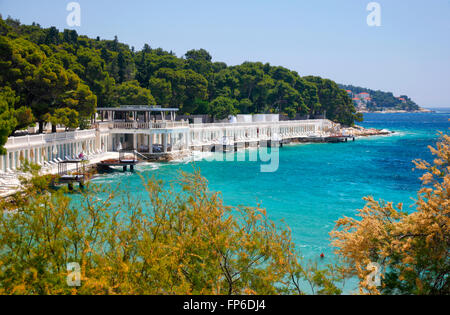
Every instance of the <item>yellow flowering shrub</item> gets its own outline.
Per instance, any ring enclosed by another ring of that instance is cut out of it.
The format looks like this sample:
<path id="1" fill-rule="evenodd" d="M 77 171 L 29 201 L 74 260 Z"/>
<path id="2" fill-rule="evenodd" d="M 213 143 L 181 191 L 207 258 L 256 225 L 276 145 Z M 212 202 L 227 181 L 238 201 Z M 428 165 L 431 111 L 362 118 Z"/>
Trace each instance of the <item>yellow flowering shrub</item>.
<path id="1" fill-rule="evenodd" d="M 359 219 L 347 218 L 340 219 L 331 235 L 338 254 L 344 259 L 347 275 L 356 276 L 360 279 L 360 292 L 375 294 L 450 294 L 450 259 L 449 255 L 450 243 L 450 205 L 449 201 L 450 185 L 450 139 L 448 135 L 441 134 L 441 139 L 437 144 L 436 148 L 430 147 L 431 151 L 436 158 L 432 164 L 420 160 L 414 161 L 417 169 L 426 171 L 422 177 L 423 187 L 418 193 L 415 212 L 409 213 L 403 210 L 401 205 L 395 206 L 391 203 L 377 202 L 371 197 L 366 198 L 367 204 L 363 209 L 358 212 Z M 371 263 L 378 263 L 382 268 L 381 285 L 375 285 L 371 276 L 374 270 L 369 267 Z"/>
<path id="2" fill-rule="evenodd" d="M 268 220 L 264 210 L 257 208 L 224 206 L 219 194 L 210 192 L 206 181 L 197 171 L 192 174 L 183 174 L 171 189 L 164 189 L 162 182 L 151 179 L 142 179 L 149 199 L 135 200 L 128 193 L 113 189 L 90 186 L 79 195 L 71 195 L 64 189 L 54 191 L 47 188 L 51 178 L 36 176 L 25 184 L 25 191 L 10 199 L 0 201 L 0 208 L 5 210 L 0 213 L 0 294 L 7 294 L 159 294 L 268 294 L 301 293 L 300 289 L 293 286 L 292 281 L 300 268 L 289 229 L 276 227 L 274 223 Z M 80 266 L 80 286 L 68 286 L 68 277 L 72 271 L 67 268 L 72 262 Z"/>

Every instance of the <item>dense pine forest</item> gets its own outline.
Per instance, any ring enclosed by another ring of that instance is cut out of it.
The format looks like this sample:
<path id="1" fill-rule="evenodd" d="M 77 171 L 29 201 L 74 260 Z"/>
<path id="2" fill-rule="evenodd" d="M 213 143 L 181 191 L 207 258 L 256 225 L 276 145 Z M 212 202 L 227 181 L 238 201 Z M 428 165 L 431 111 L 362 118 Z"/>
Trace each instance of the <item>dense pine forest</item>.
<path id="1" fill-rule="evenodd" d="M 205 49 L 191 50 L 179 58 L 173 53 L 147 44 L 139 51 L 120 42 L 116 36 L 113 40 L 105 40 L 98 37 L 94 39 L 79 35 L 75 30 L 65 30 L 61 33 L 56 27 L 42 28 L 39 24 L 25 25 L 9 17 L 5 19 L 0 17 L 0 133 L 3 140 L 15 131 L 39 122 L 41 130 L 45 122 L 64 125 L 70 128 L 87 126 L 87 118 L 95 112 L 96 107 L 108 107 L 133 104 L 146 105 L 158 105 L 178 108 L 185 115 L 207 114 L 219 119 L 238 113 L 281 113 L 293 118 L 299 115 L 319 115 L 325 112 L 328 118 L 346 125 L 350 125 L 361 119 L 347 93 L 331 80 L 311 76 L 301 77 L 297 72 L 281 67 L 259 62 L 245 62 L 241 65 L 229 66 L 222 62 L 213 62 L 210 54 Z"/>

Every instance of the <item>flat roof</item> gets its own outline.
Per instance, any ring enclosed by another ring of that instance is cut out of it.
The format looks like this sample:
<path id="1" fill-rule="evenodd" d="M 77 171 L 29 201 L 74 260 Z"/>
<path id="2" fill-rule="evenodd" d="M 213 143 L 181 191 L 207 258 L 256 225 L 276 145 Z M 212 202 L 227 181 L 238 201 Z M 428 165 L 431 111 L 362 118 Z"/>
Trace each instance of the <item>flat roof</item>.
<path id="1" fill-rule="evenodd" d="M 176 108 L 164 108 L 160 106 L 137 105 L 123 105 L 125 106 L 115 107 L 105 107 L 97 108 L 97 111 L 119 111 L 124 112 L 128 111 L 145 112 L 176 112 L 180 110 Z"/>

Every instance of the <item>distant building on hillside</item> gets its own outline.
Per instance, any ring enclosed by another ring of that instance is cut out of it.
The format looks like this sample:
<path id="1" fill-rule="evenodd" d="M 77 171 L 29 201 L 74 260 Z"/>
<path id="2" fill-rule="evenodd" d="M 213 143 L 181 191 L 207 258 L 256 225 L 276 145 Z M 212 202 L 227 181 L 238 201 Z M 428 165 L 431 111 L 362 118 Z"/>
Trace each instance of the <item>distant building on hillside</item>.
<path id="1" fill-rule="evenodd" d="M 365 92 L 358 94 L 357 97 L 362 100 L 365 100 L 370 98 L 370 94 Z"/>
<path id="2" fill-rule="evenodd" d="M 353 101 L 356 108 L 358 112 L 375 111 L 380 111 L 386 109 L 390 110 L 413 111 L 422 109 L 412 101 L 407 95 L 401 94 L 397 97 L 390 92 L 374 91 L 367 89 L 357 87 L 347 86 L 343 87 L 349 96 Z M 366 91 L 368 92 L 361 92 Z"/>
<path id="3" fill-rule="evenodd" d="M 357 107 L 360 107 L 362 104 L 363 103 L 360 98 L 356 97 L 352 99 Z"/>

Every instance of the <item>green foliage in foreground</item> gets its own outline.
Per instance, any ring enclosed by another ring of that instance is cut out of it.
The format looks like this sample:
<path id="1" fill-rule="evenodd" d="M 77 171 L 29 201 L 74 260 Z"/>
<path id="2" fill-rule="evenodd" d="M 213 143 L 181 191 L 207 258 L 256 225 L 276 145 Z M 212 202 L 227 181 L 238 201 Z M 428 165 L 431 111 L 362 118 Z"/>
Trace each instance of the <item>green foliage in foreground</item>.
<path id="1" fill-rule="evenodd" d="M 53 176 L 39 176 L 40 168 L 25 161 L 23 171 L 33 174 L 29 179 L 22 179 L 24 191 L 7 200 L 0 200 L 0 275 L 0 294 L 304 294 L 341 294 L 345 279 L 358 277 L 360 294 L 449 294 L 449 245 L 450 137 L 442 134 L 442 139 L 432 151 L 436 158 L 432 165 L 424 161 L 415 161 L 417 168 L 427 172 L 421 177 L 424 187 L 419 191 L 416 212 L 408 213 L 390 203 L 377 202 L 371 197 L 366 198 L 367 204 L 358 214 L 359 218 L 341 218 L 331 234 L 342 264 L 319 269 L 316 265 L 303 265 L 292 241 L 289 228 L 277 226 L 267 218 L 265 210 L 258 208 L 224 206 L 219 194 L 208 191 L 206 180 L 197 172 L 182 175 L 177 182 L 167 190 L 161 181 L 143 178 L 143 186 L 149 197 L 145 200 L 136 200 L 125 192 L 92 186 L 77 196 L 70 195 L 63 189 L 56 191 L 49 188 Z M 67 286 L 67 266 L 71 263 L 78 263 L 81 268 L 81 287 Z M 373 263 L 380 264 L 380 283 L 373 282 Z"/>
<path id="2" fill-rule="evenodd" d="M 347 275 L 357 276 L 360 281 L 360 293 L 383 294 L 450 295 L 450 197 L 450 136 L 443 134 L 435 148 L 429 147 L 435 157 L 433 164 L 420 160 L 414 161 L 416 168 L 425 172 L 421 179 L 423 187 L 418 193 L 415 211 L 410 213 L 403 210 L 402 204 L 394 206 L 392 202 L 377 202 L 371 197 L 366 197 L 367 204 L 364 208 L 358 211 L 358 219 L 345 217 L 337 221 L 336 227 L 331 234 L 333 238 L 333 244 L 345 263 Z M 381 282 L 372 281 L 373 263 L 378 263 Z"/>
<path id="3" fill-rule="evenodd" d="M 304 270 L 300 265 L 288 228 L 278 228 L 268 220 L 263 209 L 243 207 L 234 208 L 223 205 L 219 195 L 208 191 L 206 181 L 198 173 L 182 175 L 177 185 L 181 193 L 174 193 L 177 189 L 164 190 L 161 182 L 142 179 L 149 198 L 147 202 L 135 200 L 125 193 L 119 195 L 90 187 L 82 193 L 80 203 L 75 204 L 65 190 L 53 191 L 47 188 L 52 177 L 33 176 L 31 181 L 24 181 L 25 193 L 16 195 L 12 200 L 0 202 L 1 208 L 5 210 L 0 215 L 0 294 L 302 294 L 301 282 L 309 284 L 313 292 L 321 294 L 338 294 L 342 292 L 334 285 L 341 280 L 329 271 L 319 270 L 313 266 Z M 71 287 L 67 285 L 68 263 L 78 263 L 81 268 L 81 287 Z M 28 169 L 36 174 L 38 169 L 26 163 Z"/>

